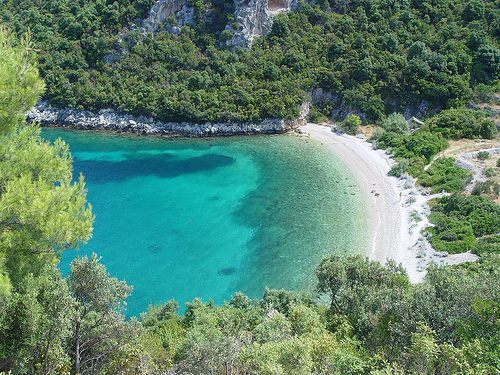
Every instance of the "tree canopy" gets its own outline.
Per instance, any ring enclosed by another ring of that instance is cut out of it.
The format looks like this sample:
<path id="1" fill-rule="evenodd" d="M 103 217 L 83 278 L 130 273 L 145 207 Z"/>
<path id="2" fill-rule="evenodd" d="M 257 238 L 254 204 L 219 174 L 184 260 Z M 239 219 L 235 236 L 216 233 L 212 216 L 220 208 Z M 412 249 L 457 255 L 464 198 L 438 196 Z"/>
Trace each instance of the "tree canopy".
<path id="1" fill-rule="evenodd" d="M 498 39 L 500 14 L 496 2 L 412 1 L 367 0 L 363 1 L 319 1 L 314 5 L 301 1 L 298 11 L 276 16 L 272 31 L 247 50 L 230 50 L 225 47 L 230 31 L 223 28 L 232 21 L 232 1 L 189 2 L 196 10 L 196 25 L 183 27 L 179 36 L 163 32 L 144 36 L 131 26 L 145 16 L 153 0 L 90 1 L 46 0 L 41 7 L 37 0 L 22 0 L 0 4 L 1 20 L 19 34 L 32 30 L 33 44 L 39 51 L 40 68 L 47 85 L 46 97 L 55 105 L 89 109 L 112 108 L 131 113 L 149 115 L 163 120 L 204 122 L 225 120 L 250 121 L 268 117 L 293 118 L 310 90 L 319 88 L 334 95 L 335 100 L 319 108 L 329 117 L 332 106 L 341 104 L 362 114 L 365 120 L 378 120 L 393 112 L 411 112 L 422 106 L 431 110 L 462 105 L 470 99 L 476 84 L 492 84 L 500 78 L 500 54 Z"/>

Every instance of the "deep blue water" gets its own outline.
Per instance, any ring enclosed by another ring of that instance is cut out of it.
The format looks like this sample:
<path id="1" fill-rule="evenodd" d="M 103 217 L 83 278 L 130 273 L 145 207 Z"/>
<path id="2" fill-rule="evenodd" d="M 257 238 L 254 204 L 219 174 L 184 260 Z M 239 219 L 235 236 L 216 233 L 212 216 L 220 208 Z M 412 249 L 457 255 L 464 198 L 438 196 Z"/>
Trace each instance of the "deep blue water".
<path id="1" fill-rule="evenodd" d="M 137 315 L 150 305 L 175 298 L 182 304 L 196 297 L 221 303 L 237 291 L 242 291 L 253 297 L 261 297 L 265 287 L 312 290 L 314 286 L 314 268 L 327 253 L 364 251 L 366 239 L 359 235 L 367 224 L 364 212 L 364 198 L 344 165 L 323 146 L 308 139 L 291 136 L 244 137 L 202 140 L 170 140 L 51 129 L 43 129 L 43 135 L 50 140 L 60 137 L 69 143 L 74 159 L 75 178 L 83 172 L 87 184 L 89 201 L 96 216 L 93 238 L 79 249 L 64 252 L 61 262 L 62 272 L 67 272 L 69 263 L 74 257 L 96 253 L 101 256 L 110 273 L 134 286 L 134 291 L 128 300 L 128 315 Z"/>

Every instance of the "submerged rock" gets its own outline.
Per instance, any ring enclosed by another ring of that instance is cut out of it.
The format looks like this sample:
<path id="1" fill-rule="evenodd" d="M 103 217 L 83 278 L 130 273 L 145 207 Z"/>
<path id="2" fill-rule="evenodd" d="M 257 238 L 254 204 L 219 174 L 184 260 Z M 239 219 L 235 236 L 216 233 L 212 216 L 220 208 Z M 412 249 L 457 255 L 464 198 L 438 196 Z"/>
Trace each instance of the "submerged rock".
<path id="1" fill-rule="evenodd" d="M 237 268 L 235 267 L 225 267 L 227 268 L 223 268 L 218 271 L 218 275 L 223 276 L 229 276 L 233 274 L 237 271 Z"/>
<path id="2" fill-rule="evenodd" d="M 158 254 L 162 252 L 162 247 L 158 244 L 153 244 L 149 246 L 148 247 L 148 251 L 153 254 Z"/>

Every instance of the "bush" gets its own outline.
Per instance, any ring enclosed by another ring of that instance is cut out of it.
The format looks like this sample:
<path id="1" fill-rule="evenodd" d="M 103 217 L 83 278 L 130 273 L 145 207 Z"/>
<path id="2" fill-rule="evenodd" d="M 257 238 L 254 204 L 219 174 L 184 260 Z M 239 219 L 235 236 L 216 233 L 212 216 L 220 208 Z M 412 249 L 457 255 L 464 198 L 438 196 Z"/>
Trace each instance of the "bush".
<path id="1" fill-rule="evenodd" d="M 411 153 L 411 156 L 421 156 L 425 157 L 429 162 L 433 156 L 447 147 L 447 143 L 440 135 L 431 133 L 431 132 L 424 130 L 418 130 L 406 139 L 405 146 L 408 153 Z"/>
<path id="2" fill-rule="evenodd" d="M 418 130 L 410 135 L 404 135 L 393 132 L 384 132 L 377 140 L 377 147 L 390 150 L 396 157 L 406 158 L 410 159 L 414 157 L 423 157 L 429 162 L 433 156 L 447 147 L 446 141 L 438 134 L 434 134 L 426 130 Z"/>
<path id="3" fill-rule="evenodd" d="M 497 183 L 491 180 L 485 180 L 487 181 L 477 182 L 472 191 L 471 194 L 476 195 L 478 196 L 482 194 L 491 195 L 498 197 L 500 190 L 500 185 Z"/>
<path id="4" fill-rule="evenodd" d="M 425 166 L 431 159 L 436 154 L 447 147 L 446 141 L 438 134 L 434 134 L 426 130 L 421 129 L 416 131 L 412 134 L 402 134 L 394 132 L 384 131 L 378 134 L 374 138 L 377 148 L 386 149 L 392 153 L 397 159 L 408 159 L 408 173 L 416 178 L 422 173 Z"/>
<path id="5" fill-rule="evenodd" d="M 484 172 L 486 177 L 492 177 L 496 175 L 496 171 L 495 169 L 490 167 L 491 168 L 486 168 Z"/>
<path id="6" fill-rule="evenodd" d="M 428 230 L 432 234 L 431 243 L 435 243 L 443 249 L 444 247 L 455 248 L 452 242 L 457 242 L 462 249 L 472 244 L 468 227 L 470 226 L 473 236 L 478 237 L 495 234 L 500 231 L 500 206 L 483 197 L 475 195 L 466 196 L 454 194 L 450 196 L 441 198 L 434 202 L 430 218 L 430 222 L 436 225 Z"/>
<path id="7" fill-rule="evenodd" d="M 497 81 L 497 83 L 492 85 L 480 84 L 478 84 L 475 88 L 474 94 L 475 100 L 478 102 L 489 103 L 495 103 L 495 99 L 496 93 L 500 91 L 500 81 Z"/>
<path id="8" fill-rule="evenodd" d="M 409 161 L 408 173 L 412 176 L 417 177 L 422 174 L 427 163 L 427 159 L 426 159 L 422 156 L 413 156 Z"/>
<path id="9" fill-rule="evenodd" d="M 311 106 L 308 116 L 308 121 L 314 123 L 321 123 L 326 122 L 328 121 L 328 117 L 321 112 L 316 106 Z"/>
<path id="10" fill-rule="evenodd" d="M 493 234 L 495 235 L 485 236 L 480 238 L 476 243 L 472 249 L 472 252 L 480 256 L 483 256 L 487 254 L 500 254 L 500 234 Z"/>
<path id="11" fill-rule="evenodd" d="M 401 133 L 406 133 L 410 130 L 408 124 L 402 114 L 398 113 L 392 113 L 379 124 L 381 128 L 388 132 L 393 132 L 403 134 Z"/>
<path id="12" fill-rule="evenodd" d="M 471 176 L 470 172 L 463 168 L 456 166 L 454 158 L 442 158 L 437 160 L 425 171 L 420 175 L 418 180 L 421 185 L 425 187 L 430 187 L 432 193 L 436 193 L 444 191 L 449 192 L 459 192 L 463 191 Z"/>
<path id="13" fill-rule="evenodd" d="M 441 134 L 448 139 L 456 139 L 467 138 L 471 139 L 476 138 L 480 138 L 493 139 L 496 133 L 496 127 L 493 120 L 486 115 L 485 113 L 465 108 L 454 108 L 445 110 L 434 116 L 430 120 L 426 121 L 426 124 L 432 132 L 436 132 Z"/>
<path id="14" fill-rule="evenodd" d="M 351 114 L 349 114 L 344 120 L 340 122 L 339 127 L 342 131 L 346 133 L 351 135 L 355 135 L 357 132 L 358 128 L 362 123 L 360 119 L 357 115 Z"/>
<path id="15" fill-rule="evenodd" d="M 489 158 L 490 156 L 490 154 L 486 151 L 481 151 L 476 154 L 476 158 L 479 160 L 485 160 Z"/>
<path id="16" fill-rule="evenodd" d="M 397 177 L 401 177 L 404 174 L 408 172 L 409 162 L 407 159 L 400 159 L 398 162 L 393 165 L 388 173 L 389 176 Z"/>
<path id="17" fill-rule="evenodd" d="M 435 250 L 439 251 L 443 251 L 451 253 L 460 253 L 468 251 L 472 249 L 476 242 L 476 238 L 472 227 L 468 222 L 439 213 L 429 215 L 430 220 L 434 225 L 434 227 L 430 227 L 428 231 L 431 235 L 430 242 Z"/>

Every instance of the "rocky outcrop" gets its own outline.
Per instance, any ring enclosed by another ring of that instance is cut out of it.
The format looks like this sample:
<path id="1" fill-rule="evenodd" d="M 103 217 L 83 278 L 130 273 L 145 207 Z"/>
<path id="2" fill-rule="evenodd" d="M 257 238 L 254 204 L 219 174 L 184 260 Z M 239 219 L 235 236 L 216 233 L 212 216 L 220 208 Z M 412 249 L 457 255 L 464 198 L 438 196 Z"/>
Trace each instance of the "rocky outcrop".
<path id="1" fill-rule="evenodd" d="M 310 90 L 309 94 L 311 98 L 312 104 L 322 107 L 328 104 L 332 109 L 330 114 L 330 118 L 335 121 L 340 121 L 350 114 L 355 114 L 364 122 L 369 121 L 367 114 L 358 109 L 347 104 L 340 95 L 328 91 L 321 88 L 317 88 Z M 413 121 L 413 117 L 419 122 L 418 118 L 422 118 L 430 113 L 430 106 L 428 102 L 423 100 L 410 104 L 400 108 L 396 102 L 389 103 L 394 112 L 400 112 L 406 120 Z"/>
<path id="2" fill-rule="evenodd" d="M 233 32 L 233 37 L 229 42 L 229 47 L 238 47 L 247 48 L 251 45 L 255 37 L 267 34 L 271 30 L 274 16 L 279 13 L 294 10 L 297 6 L 297 0 L 234 0 L 235 11 L 234 12 L 234 18 L 237 25 L 237 30 L 235 30 L 229 25 L 225 28 Z"/>
<path id="3" fill-rule="evenodd" d="M 147 32 L 157 32 L 162 26 L 166 26 L 166 30 L 172 33 L 176 34 L 180 33 L 180 28 L 185 25 L 190 25 L 194 24 L 194 9 L 188 5 L 187 0 L 157 0 L 150 10 L 147 18 L 143 20 L 142 25 L 143 30 Z"/>
<path id="4" fill-rule="evenodd" d="M 59 109 L 51 106 L 46 102 L 41 102 L 26 114 L 29 122 L 36 122 L 46 126 L 56 126 L 86 130 L 102 130 L 149 135 L 158 135 L 172 137 L 203 137 L 260 134 L 273 134 L 284 133 L 304 124 L 308 107 L 307 103 L 301 107 L 301 116 L 291 122 L 281 119 L 266 119 L 254 122 L 214 122 L 200 123 L 178 122 L 161 122 L 149 117 L 141 116 L 137 117 L 125 114 L 121 114 L 109 109 L 100 111 L 96 113 L 91 111 L 71 109 Z"/>
<path id="5" fill-rule="evenodd" d="M 250 47 L 255 37 L 267 34 L 272 29 L 273 17 L 280 13 L 296 9 L 298 5 L 298 0 L 234 0 L 234 21 L 227 25 L 226 28 L 232 36 L 225 43 L 227 47 L 233 48 L 240 47 L 245 48 Z M 188 25 L 195 25 L 196 19 L 201 15 L 195 15 L 195 9 L 189 5 L 187 0 L 157 0 L 148 12 L 148 16 L 136 25 L 132 25 L 130 30 L 139 31 L 144 36 L 148 33 L 153 33 L 161 31 L 166 31 L 172 34 L 180 34 L 183 26 Z M 127 31 L 123 31 L 113 53 L 105 56 L 104 61 L 109 64 L 116 62 L 129 50 L 131 46 L 126 47 L 128 37 Z"/>

